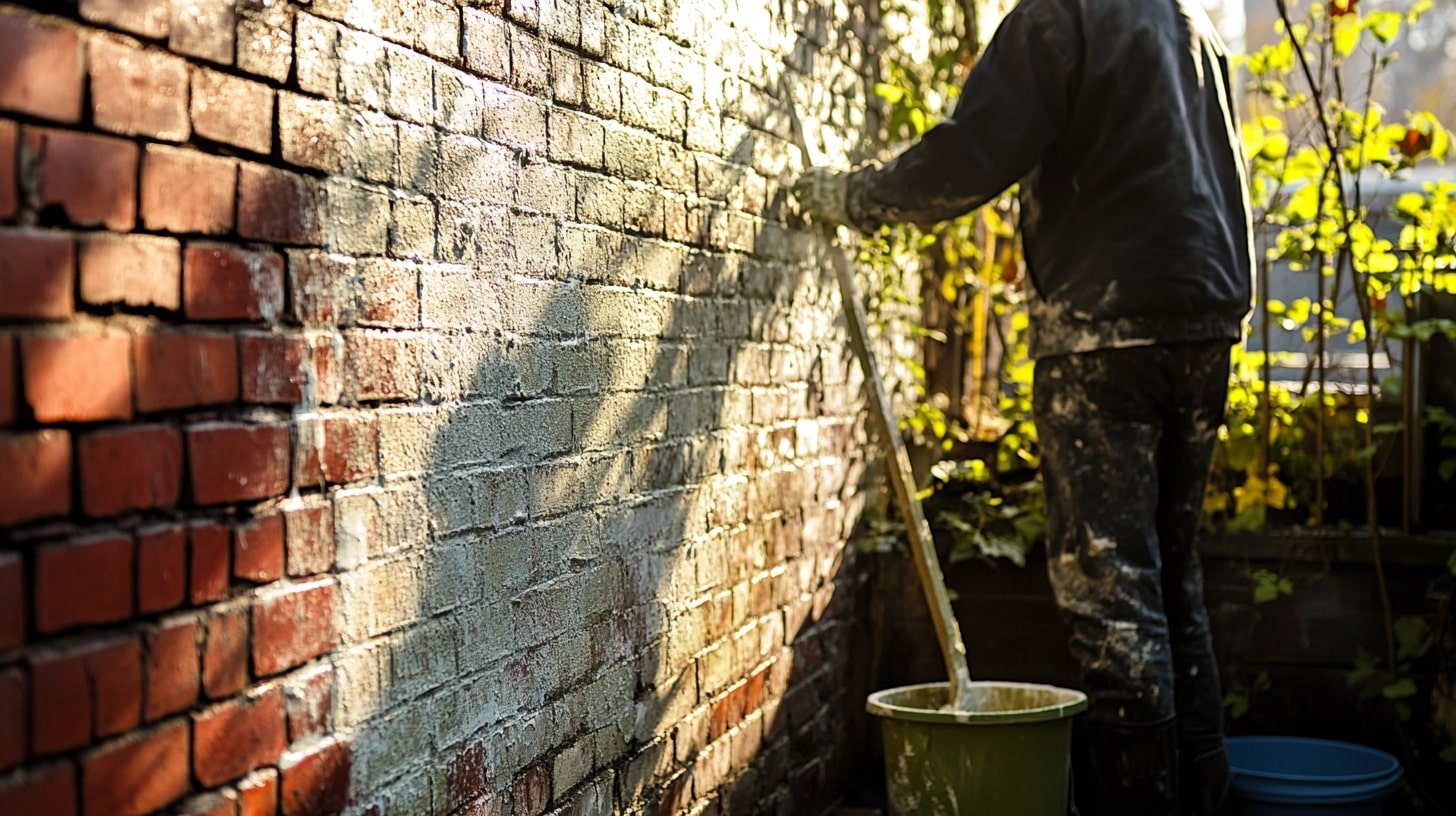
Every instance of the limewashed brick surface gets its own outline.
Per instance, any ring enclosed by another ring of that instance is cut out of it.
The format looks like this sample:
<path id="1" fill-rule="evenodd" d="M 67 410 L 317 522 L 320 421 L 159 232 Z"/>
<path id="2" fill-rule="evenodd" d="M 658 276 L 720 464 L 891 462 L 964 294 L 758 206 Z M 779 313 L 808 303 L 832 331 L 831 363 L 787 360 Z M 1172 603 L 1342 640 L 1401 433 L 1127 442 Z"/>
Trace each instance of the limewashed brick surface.
<path id="1" fill-rule="evenodd" d="M 873 24 L 862 4 L 635 0 L 41 0 L 0 3 L 0 814 L 371 814 L 822 813 L 846 787 L 854 700 L 846 690 L 859 574 L 845 540 L 863 510 L 859 390 L 821 242 L 785 224 L 783 184 L 799 166 L 782 91 L 787 86 L 836 146 L 863 132 Z"/>

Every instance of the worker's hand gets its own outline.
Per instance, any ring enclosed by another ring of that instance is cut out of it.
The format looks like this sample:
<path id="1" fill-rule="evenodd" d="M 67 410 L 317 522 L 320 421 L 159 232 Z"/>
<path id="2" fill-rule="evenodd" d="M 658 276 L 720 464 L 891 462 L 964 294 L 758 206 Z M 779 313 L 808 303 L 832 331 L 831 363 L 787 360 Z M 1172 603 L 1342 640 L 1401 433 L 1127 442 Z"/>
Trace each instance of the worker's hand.
<path id="1" fill-rule="evenodd" d="M 847 173 L 823 167 L 814 167 L 804 172 L 792 185 L 791 191 L 800 211 L 815 225 L 830 228 L 850 224 L 845 202 Z"/>

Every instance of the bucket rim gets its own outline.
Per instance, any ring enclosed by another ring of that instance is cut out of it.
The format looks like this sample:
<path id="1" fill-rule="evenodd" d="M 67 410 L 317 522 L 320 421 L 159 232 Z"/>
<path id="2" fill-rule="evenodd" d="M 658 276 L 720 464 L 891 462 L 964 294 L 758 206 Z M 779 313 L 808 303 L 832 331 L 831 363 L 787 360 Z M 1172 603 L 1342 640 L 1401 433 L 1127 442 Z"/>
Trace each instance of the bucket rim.
<path id="1" fill-rule="evenodd" d="M 1088 700 L 1083 692 L 1046 684 L 1009 681 L 972 681 L 971 688 L 1012 688 L 1051 692 L 1065 698 L 1058 702 L 1033 708 L 986 712 L 928 709 L 896 704 L 888 701 L 890 697 L 927 689 L 948 690 L 949 684 L 945 682 L 923 683 L 880 690 L 868 695 L 865 709 L 872 715 L 893 720 L 949 724 L 986 725 L 1028 723 L 1070 718 L 1087 708 Z"/>
<path id="2" fill-rule="evenodd" d="M 1380 781 L 1392 776 L 1397 779 L 1401 776 L 1402 768 L 1398 759 L 1387 752 L 1356 743 L 1325 739 L 1289 736 L 1268 735 L 1264 736 L 1241 736 L 1225 738 L 1226 748 L 1240 746 L 1269 745 L 1318 746 L 1335 748 L 1380 759 L 1388 762 L 1388 766 L 1383 769 L 1361 773 L 1333 774 L 1310 774 L 1288 773 L 1235 766 L 1230 750 L 1230 772 L 1250 778 L 1302 783 L 1355 783 Z"/>

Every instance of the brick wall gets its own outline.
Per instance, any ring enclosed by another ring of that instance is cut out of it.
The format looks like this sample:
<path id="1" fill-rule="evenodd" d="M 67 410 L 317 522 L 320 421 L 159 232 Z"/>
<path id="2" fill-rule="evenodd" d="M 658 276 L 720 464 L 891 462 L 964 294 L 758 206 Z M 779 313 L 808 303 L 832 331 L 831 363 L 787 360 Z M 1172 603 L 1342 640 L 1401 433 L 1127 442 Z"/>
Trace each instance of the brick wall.
<path id="1" fill-rule="evenodd" d="M 846 723 L 863 701 L 846 690 L 860 574 L 844 541 L 862 506 L 858 383 L 818 244 L 783 224 L 781 183 L 796 166 L 779 78 L 843 141 L 862 129 L 870 12 L 834 3 L 544 0 L 42 0 L 0 6 L 0 814 L 150 814 L 818 813 L 835 798 L 850 762 Z"/>

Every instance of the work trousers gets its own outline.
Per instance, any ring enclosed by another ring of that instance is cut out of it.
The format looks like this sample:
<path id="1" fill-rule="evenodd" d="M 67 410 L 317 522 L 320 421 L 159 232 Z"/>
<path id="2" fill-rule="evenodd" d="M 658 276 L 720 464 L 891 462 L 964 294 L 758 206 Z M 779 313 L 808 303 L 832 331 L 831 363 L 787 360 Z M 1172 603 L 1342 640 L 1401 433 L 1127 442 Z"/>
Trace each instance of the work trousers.
<path id="1" fill-rule="evenodd" d="M 1079 667 L 1090 707 L 1074 728 L 1074 791 L 1080 816 L 1165 816 L 1218 813 L 1226 794 L 1228 772 L 1223 743 L 1221 691 L 1204 600 L 1202 570 L 1194 547 L 1214 445 L 1225 412 L 1230 348 L 1226 340 L 1101 350 L 1040 359 L 1035 368 L 1034 407 L 1046 494 L 1048 570 L 1057 603 L 1070 629 L 1070 649 Z"/>

